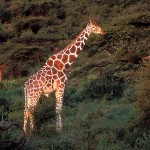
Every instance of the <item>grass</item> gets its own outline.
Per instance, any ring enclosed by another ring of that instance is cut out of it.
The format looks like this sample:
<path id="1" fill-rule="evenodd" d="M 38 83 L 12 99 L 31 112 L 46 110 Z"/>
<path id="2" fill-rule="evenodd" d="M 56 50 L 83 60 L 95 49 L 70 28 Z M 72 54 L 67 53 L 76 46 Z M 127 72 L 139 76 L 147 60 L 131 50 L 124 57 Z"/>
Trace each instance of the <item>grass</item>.
<path id="1" fill-rule="evenodd" d="M 57 149 L 62 150 L 69 149 L 73 150 L 78 149 L 82 150 L 87 149 L 102 149 L 115 150 L 136 148 L 143 147 L 148 147 L 148 143 L 149 135 L 142 135 L 140 129 L 134 130 L 131 134 L 130 128 L 137 117 L 137 112 L 133 104 L 129 100 L 125 100 L 122 98 L 113 99 L 108 99 L 103 96 L 103 98 L 89 99 L 84 99 L 80 98 L 86 93 L 84 93 L 85 87 L 84 82 L 81 78 L 78 91 L 80 91 L 76 97 L 73 102 L 71 96 L 75 96 L 73 93 L 75 89 L 71 88 L 72 83 L 74 83 L 72 78 L 71 83 L 66 89 L 71 91 L 66 91 L 67 101 L 65 99 L 62 113 L 63 119 L 63 131 L 62 135 L 58 135 L 55 130 L 55 98 L 53 93 L 50 98 L 46 98 L 42 95 L 40 102 L 36 108 L 35 115 L 36 128 L 34 136 L 27 135 L 27 140 L 25 145 L 25 149 L 51 149 L 49 150 Z M 10 80 L 1 82 L 2 91 L 0 91 L 0 95 L 8 101 L 9 101 L 9 112 L 5 111 L 0 106 L 1 114 L 5 115 L 6 120 L 13 122 L 16 121 L 21 125 L 23 124 L 24 95 L 23 94 L 23 84 L 26 79 L 25 78 L 20 80 Z M 15 134 L 12 130 L 4 135 L 1 139 L 9 138 L 17 136 L 16 134 L 20 132 L 19 129 Z M 91 80 L 95 80 L 97 76 L 92 74 L 88 74 L 87 79 Z M 83 89 L 83 95 L 82 92 L 82 87 Z M 82 99 L 79 101 L 77 100 Z"/>

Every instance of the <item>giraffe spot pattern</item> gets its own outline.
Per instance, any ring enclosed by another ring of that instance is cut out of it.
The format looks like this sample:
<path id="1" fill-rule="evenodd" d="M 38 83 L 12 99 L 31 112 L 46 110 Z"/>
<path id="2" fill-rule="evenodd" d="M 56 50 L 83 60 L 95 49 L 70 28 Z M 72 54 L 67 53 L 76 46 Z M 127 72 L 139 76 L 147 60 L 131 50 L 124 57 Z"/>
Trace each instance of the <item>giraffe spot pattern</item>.
<path id="1" fill-rule="evenodd" d="M 60 114 L 62 110 L 63 96 L 64 92 L 65 84 L 67 80 L 66 74 L 66 71 L 69 67 L 74 61 L 77 57 L 83 48 L 87 39 L 90 34 L 90 33 L 95 32 L 97 25 L 95 25 L 95 29 L 93 29 L 94 23 L 91 21 L 83 31 L 78 35 L 76 39 L 72 41 L 70 45 L 69 45 L 61 51 L 56 54 L 51 56 L 46 62 L 44 65 L 38 72 L 31 76 L 25 84 L 25 90 L 24 88 L 25 94 L 25 108 L 24 115 L 25 113 L 24 120 L 24 130 L 26 130 L 27 121 L 29 116 L 30 122 L 30 128 L 33 128 L 33 116 L 28 114 L 29 110 L 34 110 L 35 107 L 42 93 L 46 96 L 50 93 L 54 91 L 57 91 L 55 92 L 56 98 L 56 130 L 61 130 L 62 127 L 61 116 Z"/>
<path id="2" fill-rule="evenodd" d="M 55 60 L 54 63 L 55 68 L 58 70 L 62 70 L 64 66 L 62 62 L 59 60 Z"/>

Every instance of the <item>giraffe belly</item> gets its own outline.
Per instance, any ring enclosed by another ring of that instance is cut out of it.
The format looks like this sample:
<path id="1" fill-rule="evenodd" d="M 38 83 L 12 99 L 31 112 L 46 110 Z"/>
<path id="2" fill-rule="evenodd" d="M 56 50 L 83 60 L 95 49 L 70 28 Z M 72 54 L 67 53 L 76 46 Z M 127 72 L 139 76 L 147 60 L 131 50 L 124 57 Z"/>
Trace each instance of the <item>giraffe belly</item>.
<path id="1" fill-rule="evenodd" d="M 49 97 L 49 94 L 44 94 L 44 96 Z"/>
<path id="2" fill-rule="evenodd" d="M 49 94 L 55 90 L 51 87 L 43 87 L 43 95 L 47 97 L 49 97 Z"/>

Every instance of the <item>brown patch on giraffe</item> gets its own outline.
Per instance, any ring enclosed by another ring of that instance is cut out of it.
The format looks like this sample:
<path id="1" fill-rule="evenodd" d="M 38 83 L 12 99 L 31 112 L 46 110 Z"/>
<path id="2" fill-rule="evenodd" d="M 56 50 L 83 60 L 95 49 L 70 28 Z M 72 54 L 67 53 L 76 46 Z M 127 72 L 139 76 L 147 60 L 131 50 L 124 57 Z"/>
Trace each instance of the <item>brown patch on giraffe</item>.
<path id="1" fill-rule="evenodd" d="M 33 82 L 33 78 L 30 78 L 28 85 L 32 84 Z"/>
<path id="2" fill-rule="evenodd" d="M 51 59 L 48 59 L 47 64 L 50 66 L 52 66 L 53 62 Z"/>
<path id="3" fill-rule="evenodd" d="M 58 77 L 60 78 L 65 75 L 64 74 L 64 73 L 59 71 L 58 73 Z"/>
<path id="4" fill-rule="evenodd" d="M 30 93 L 30 96 L 33 95 L 34 89 L 32 87 L 28 92 L 29 95 Z"/>
<path id="5" fill-rule="evenodd" d="M 69 62 L 73 62 L 75 59 L 76 58 L 75 55 L 70 55 L 69 58 Z"/>
<path id="6" fill-rule="evenodd" d="M 50 67 L 45 67 L 46 71 L 50 70 Z"/>
<path id="7" fill-rule="evenodd" d="M 68 60 L 68 55 L 64 54 L 62 60 L 63 63 L 66 63 Z"/>
<path id="8" fill-rule="evenodd" d="M 80 42 L 81 40 L 81 38 L 78 38 L 77 41 Z"/>
<path id="9" fill-rule="evenodd" d="M 76 49 L 75 45 L 74 47 L 73 45 L 72 48 L 70 50 L 71 53 L 75 53 Z"/>
<path id="10" fill-rule="evenodd" d="M 70 54 L 70 50 L 68 49 L 69 50 L 65 51 L 66 52 L 64 53 L 69 55 Z"/>
<path id="11" fill-rule="evenodd" d="M 88 39 L 85 39 L 83 40 L 84 46 L 85 44 L 87 40 Z"/>
<path id="12" fill-rule="evenodd" d="M 38 85 L 38 81 L 36 80 L 34 81 L 33 82 L 34 86 Z"/>
<path id="13" fill-rule="evenodd" d="M 51 70 L 48 70 L 47 73 L 49 75 L 53 74 L 52 73 Z"/>
<path id="14" fill-rule="evenodd" d="M 67 69 L 71 66 L 67 63 L 65 65 L 66 70 Z"/>
<path id="15" fill-rule="evenodd" d="M 85 37 L 88 38 L 88 34 L 86 32 Z"/>
<path id="16" fill-rule="evenodd" d="M 64 77 L 59 80 L 62 82 L 66 81 L 65 80 L 65 77 Z"/>
<path id="17" fill-rule="evenodd" d="M 81 52 L 80 48 L 77 48 L 76 54 L 79 55 L 80 51 Z"/>
<path id="18" fill-rule="evenodd" d="M 46 73 L 45 75 L 45 72 L 44 72 L 40 75 L 45 77 Z"/>
<path id="19" fill-rule="evenodd" d="M 44 82 L 45 82 L 45 79 L 42 75 L 41 77 L 41 81 Z"/>
<path id="20" fill-rule="evenodd" d="M 47 74 L 46 79 L 47 80 L 51 80 L 52 78 L 52 76 L 48 76 Z"/>
<path id="21" fill-rule="evenodd" d="M 57 71 L 53 66 L 52 68 L 52 74 L 56 74 L 57 72 Z"/>
<path id="22" fill-rule="evenodd" d="M 62 57 L 62 55 L 57 55 L 57 59 L 61 59 Z"/>
<path id="23" fill-rule="evenodd" d="M 34 75 L 32 79 L 35 80 L 36 80 L 36 76 Z"/>
<path id="24" fill-rule="evenodd" d="M 38 84 L 41 88 L 42 85 L 42 82 L 40 80 Z"/>
<path id="25" fill-rule="evenodd" d="M 28 88 L 32 89 L 33 88 L 33 84 L 30 84 L 29 83 Z"/>
<path id="26" fill-rule="evenodd" d="M 54 63 L 54 67 L 58 69 L 58 70 L 62 70 L 62 69 L 64 66 L 62 62 L 58 60 L 55 60 Z"/>
<path id="27" fill-rule="evenodd" d="M 81 46 L 82 49 L 84 47 L 84 43 L 82 41 Z"/>
<path id="28" fill-rule="evenodd" d="M 53 60 L 57 59 L 56 58 L 55 54 L 54 56 L 53 54 L 50 58 Z"/>
<path id="29" fill-rule="evenodd" d="M 48 87 L 52 86 L 51 85 L 51 83 L 49 82 L 45 85 Z"/>
<path id="30" fill-rule="evenodd" d="M 78 43 L 74 44 L 78 47 L 80 46 L 80 42 L 76 42 Z"/>
<path id="31" fill-rule="evenodd" d="M 40 78 L 40 74 L 37 74 L 37 80 L 41 79 Z"/>
<path id="32" fill-rule="evenodd" d="M 56 80 L 58 79 L 56 78 L 58 78 L 56 74 L 54 76 L 53 74 L 53 79 Z"/>
<path id="33" fill-rule="evenodd" d="M 43 73 L 42 72 L 42 70 L 38 71 L 39 74 Z"/>
<path id="34" fill-rule="evenodd" d="M 40 90 L 38 89 L 34 89 L 34 94 L 38 92 Z"/>

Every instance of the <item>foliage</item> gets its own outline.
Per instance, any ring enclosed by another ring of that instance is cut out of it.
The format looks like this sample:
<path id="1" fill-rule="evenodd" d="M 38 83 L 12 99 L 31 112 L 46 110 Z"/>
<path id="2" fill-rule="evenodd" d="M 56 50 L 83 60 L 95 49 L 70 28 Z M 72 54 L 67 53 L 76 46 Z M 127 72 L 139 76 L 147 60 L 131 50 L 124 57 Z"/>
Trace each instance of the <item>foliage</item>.
<path id="1" fill-rule="evenodd" d="M 90 102 L 83 102 L 76 106 L 73 110 L 69 111 L 70 110 L 64 110 L 67 115 L 65 119 L 64 117 L 64 122 L 65 126 L 64 129 L 68 134 L 69 132 L 76 143 L 77 147 L 78 145 L 77 149 L 99 149 L 99 148 L 103 149 L 108 147 L 108 149 L 115 146 L 117 147 L 117 144 L 121 148 L 131 146 L 124 143 L 124 139 L 128 130 L 124 128 L 127 124 L 128 120 L 133 116 L 134 112 L 131 107 L 133 107 L 129 105 L 125 105 L 121 103 L 120 104 L 113 102 L 115 103 L 108 104 L 111 102 L 103 101 L 104 102 L 97 101 L 91 102 L 93 101 Z"/>
<path id="2" fill-rule="evenodd" d="M 149 140 L 149 104 L 150 90 L 149 81 L 150 67 L 148 62 L 143 62 L 143 57 L 150 55 L 149 44 L 149 27 L 150 23 L 149 8 L 149 0 L 129 0 L 125 1 L 121 0 L 85 0 L 77 1 L 67 0 L 63 1 L 57 0 L 32 0 L 28 1 L 22 0 L 0 0 L 1 5 L 0 10 L 0 64 L 7 65 L 3 70 L 3 79 L 0 83 L 0 116 L 9 121 L 16 121 L 21 125 L 23 121 L 24 99 L 23 86 L 28 76 L 36 72 L 44 63 L 50 55 L 62 49 L 72 41 L 86 26 L 90 18 L 95 19 L 105 32 L 105 36 L 100 36 L 92 35 L 88 40 L 84 48 L 84 50 L 72 66 L 68 72 L 68 82 L 65 90 L 63 112 L 63 131 L 61 135 L 57 135 L 55 128 L 55 98 L 52 94 L 48 99 L 42 96 L 35 111 L 35 125 L 36 123 L 35 133 L 31 136 L 27 135 L 27 140 L 25 145 L 25 149 L 82 149 L 106 149 L 110 150 L 133 149 L 150 149 Z M 0 139 L 9 139 L 11 135 L 16 135 L 15 131 L 10 131 Z"/>
<path id="3" fill-rule="evenodd" d="M 138 73 L 137 72 L 136 79 L 136 100 L 137 98 L 136 104 L 142 116 L 141 121 L 142 126 L 147 128 L 148 127 L 149 129 L 149 121 L 150 117 L 149 119 L 150 113 L 150 99 L 149 101 L 150 95 L 150 87 L 149 83 L 150 77 L 150 65 L 149 63 L 145 63 L 143 69 L 142 67 Z"/>
<path id="4" fill-rule="evenodd" d="M 47 124 L 49 122 L 53 122 L 53 121 L 55 118 L 55 102 L 53 97 L 51 96 L 48 98 L 46 98 L 42 97 L 39 103 L 36 108 L 35 112 L 34 116 L 35 114 L 35 119 L 36 129 L 34 129 L 38 131 L 36 132 L 39 132 L 45 128 L 45 124 Z M 49 125 L 50 129 L 52 128 L 53 130 L 53 125 L 50 127 Z"/>

